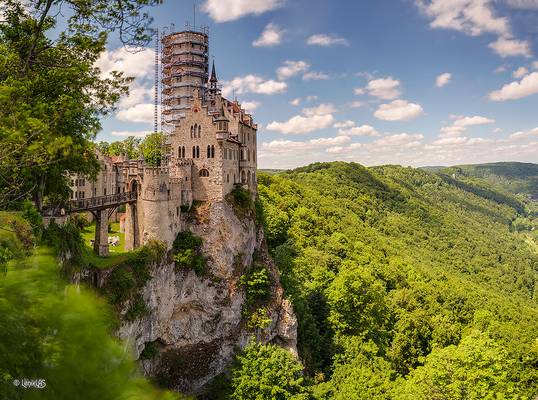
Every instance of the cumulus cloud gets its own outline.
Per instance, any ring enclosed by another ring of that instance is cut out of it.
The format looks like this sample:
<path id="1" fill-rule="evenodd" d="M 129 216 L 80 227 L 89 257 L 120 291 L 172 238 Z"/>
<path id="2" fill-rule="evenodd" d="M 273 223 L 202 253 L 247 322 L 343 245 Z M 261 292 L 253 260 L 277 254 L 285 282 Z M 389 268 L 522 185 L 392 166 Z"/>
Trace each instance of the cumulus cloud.
<path id="1" fill-rule="evenodd" d="M 145 104 L 137 104 L 131 107 L 121 110 L 116 114 L 116 118 L 121 121 L 127 122 L 142 123 L 149 123 L 153 122 L 154 118 L 154 105 L 147 103 Z"/>
<path id="2" fill-rule="evenodd" d="M 334 124 L 333 127 L 339 129 L 343 129 L 350 128 L 355 126 L 355 122 L 350 120 L 345 120 L 347 121 L 341 121 Z"/>
<path id="3" fill-rule="evenodd" d="M 208 14 L 217 23 L 232 21 L 251 14 L 254 15 L 260 15 L 266 12 L 279 8 L 284 4 L 284 0 L 207 0 L 201 5 L 202 10 Z"/>
<path id="4" fill-rule="evenodd" d="M 223 82 L 223 89 L 222 91 L 224 96 L 230 96 L 235 89 L 235 94 L 253 93 L 270 95 L 285 92 L 287 89 L 287 83 L 273 80 L 266 80 L 261 77 L 250 74 L 243 77 L 236 77 L 230 81 Z"/>
<path id="5" fill-rule="evenodd" d="M 336 110 L 333 104 L 321 104 L 315 107 L 302 109 L 302 115 L 297 115 L 290 118 L 289 120 L 282 122 L 273 121 L 267 125 L 267 130 L 273 131 L 277 131 L 284 134 L 304 134 L 330 127 L 334 122 L 334 116 L 332 115 Z"/>
<path id="6" fill-rule="evenodd" d="M 260 37 L 251 43 L 255 47 L 272 47 L 277 45 L 281 43 L 285 32 L 285 30 L 281 29 L 275 24 L 269 23 L 265 28 Z"/>
<path id="7" fill-rule="evenodd" d="M 405 121 L 410 120 L 416 118 L 424 113 L 423 109 L 421 105 L 415 103 L 411 103 L 405 100 L 398 99 L 391 102 L 387 104 L 381 104 L 374 114 L 375 117 L 381 120 L 392 121 Z"/>
<path id="8" fill-rule="evenodd" d="M 129 95 L 121 98 L 118 105 L 120 109 L 128 108 L 141 103 L 147 102 L 152 97 L 154 89 L 153 85 L 149 86 L 140 84 L 136 80 L 130 85 Z"/>
<path id="9" fill-rule="evenodd" d="M 414 147 L 420 145 L 420 140 L 424 138 L 422 134 L 415 134 L 401 133 L 399 134 L 388 135 L 382 138 L 375 141 L 374 144 L 381 146 L 385 146 Z"/>
<path id="10" fill-rule="evenodd" d="M 302 78 L 304 80 L 326 80 L 330 79 L 330 76 L 327 74 L 322 72 L 310 71 L 304 74 Z"/>
<path id="11" fill-rule="evenodd" d="M 308 70 L 310 66 L 307 62 L 303 61 L 294 61 L 286 60 L 276 71 L 278 79 L 285 80 L 297 75 Z"/>
<path id="12" fill-rule="evenodd" d="M 400 86 L 401 84 L 399 80 L 396 80 L 391 77 L 375 79 L 369 81 L 366 88 L 369 94 L 370 95 L 381 99 L 388 100 L 395 99 L 401 95 L 401 91 Z M 357 91 L 354 93 L 357 94 Z"/>
<path id="13" fill-rule="evenodd" d="M 525 67 L 519 67 L 519 68 L 515 70 L 512 74 L 513 77 L 518 79 L 523 77 L 524 76 L 529 72 L 527 68 Z"/>
<path id="14" fill-rule="evenodd" d="M 353 91 L 354 94 L 359 96 L 362 95 L 366 92 L 364 88 L 358 87 L 359 88 L 355 88 Z"/>
<path id="15" fill-rule="evenodd" d="M 314 34 L 307 39 L 307 44 L 310 45 L 326 46 L 341 45 L 348 46 L 349 42 L 344 38 L 340 37 L 336 35 L 322 34 Z"/>
<path id="16" fill-rule="evenodd" d="M 245 101 L 241 103 L 241 106 L 246 112 L 251 113 L 259 107 L 261 103 L 257 101 Z"/>
<path id="17" fill-rule="evenodd" d="M 459 127 L 465 128 L 471 126 L 487 124 L 491 124 L 495 123 L 495 120 L 480 116 L 473 116 L 471 117 L 461 117 L 455 120 L 453 124 L 454 126 Z"/>
<path id="18" fill-rule="evenodd" d="M 364 103 L 360 101 L 353 101 L 349 103 L 348 102 L 348 107 L 351 108 L 359 108 L 365 105 L 364 104 Z"/>
<path id="19" fill-rule="evenodd" d="M 431 18 L 430 26 L 433 28 L 453 29 L 471 35 L 475 36 L 486 33 L 506 34 L 509 30 L 509 23 L 506 17 L 497 17 L 490 6 L 490 0 L 459 0 L 455 1 L 439 0 L 417 0 L 416 3 L 422 12 Z"/>
<path id="20" fill-rule="evenodd" d="M 347 136 L 358 136 L 371 137 L 380 136 L 380 133 L 373 127 L 369 125 L 362 125 L 357 127 L 357 126 L 346 128 L 342 128 L 338 130 L 338 135 Z"/>
<path id="21" fill-rule="evenodd" d="M 112 71 L 118 71 L 123 72 L 125 76 L 139 78 L 147 77 L 152 75 L 154 71 L 154 61 L 155 53 L 153 49 L 145 48 L 140 51 L 132 52 L 124 47 L 123 47 L 110 51 L 106 50 L 101 53 L 96 65 L 101 71 L 102 76 L 106 77 L 109 76 Z"/>
<path id="22" fill-rule="evenodd" d="M 350 137 L 339 136 L 335 137 L 313 139 L 306 141 L 295 141 L 279 139 L 262 143 L 261 148 L 262 151 L 269 151 L 276 154 L 291 153 L 295 154 L 299 151 L 315 150 L 318 149 L 345 144 L 350 141 Z"/>
<path id="23" fill-rule="evenodd" d="M 495 51 L 499 55 L 504 58 L 508 57 L 517 56 L 531 57 L 532 53 L 530 47 L 529 41 L 519 40 L 509 37 L 499 37 L 496 41 L 489 44 L 489 47 Z"/>
<path id="24" fill-rule="evenodd" d="M 538 93 L 538 72 L 533 72 L 523 77 L 520 81 L 515 81 L 508 84 L 504 85 L 501 89 L 493 91 L 489 94 L 489 99 L 493 101 L 504 101 L 520 99 L 528 96 L 533 95 Z"/>
<path id="25" fill-rule="evenodd" d="M 538 137 L 538 127 L 535 128 L 528 131 L 520 131 L 512 133 L 508 138 L 508 139 L 512 141 L 516 141 L 529 138 L 534 136 Z"/>
<path id="26" fill-rule="evenodd" d="M 436 86 L 440 88 L 445 86 L 446 85 L 450 82 L 452 77 L 451 73 L 443 73 L 439 75 L 438 75 L 436 79 Z"/>
<path id="27" fill-rule="evenodd" d="M 306 116 L 323 115 L 331 114 L 337 111 L 334 105 L 330 103 L 322 103 L 317 106 L 308 108 L 304 108 L 302 111 Z"/>
<path id="28" fill-rule="evenodd" d="M 530 46 L 528 42 L 516 39 L 513 36 L 508 18 L 497 16 L 492 6 L 494 2 L 490 0 L 456 0 L 452 1 L 442 0 L 416 0 L 415 2 L 423 13 L 430 18 L 430 27 L 435 28 L 450 29 L 462 32 L 469 35 L 476 36 L 487 33 L 492 33 L 497 35 L 499 38 L 488 46 L 502 57 L 517 56 L 531 56 Z M 536 0 L 507 0 L 519 5 L 530 4 Z"/>
<path id="29" fill-rule="evenodd" d="M 290 101 L 291 106 L 292 105 L 295 106 L 299 106 L 301 102 L 301 99 L 300 98 L 296 98 Z"/>

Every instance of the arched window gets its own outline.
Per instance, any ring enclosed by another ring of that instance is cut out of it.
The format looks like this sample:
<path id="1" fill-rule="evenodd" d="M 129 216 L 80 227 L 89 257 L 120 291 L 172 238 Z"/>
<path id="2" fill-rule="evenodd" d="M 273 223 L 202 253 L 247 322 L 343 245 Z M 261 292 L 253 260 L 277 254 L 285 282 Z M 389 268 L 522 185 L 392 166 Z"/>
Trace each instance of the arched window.
<path id="1" fill-rule="evenodd" d="M 194 145 L 192 148 L 192 158 L 196 158 L 196 148 Z"/>
<path id="2" fill-rule="evenodd" d="M 227 174 L 227 183 L 229 183 L 230 179 L 229 178 L 229 174 Z"/>
<path id="3" fill-rule="evenodd" d="M 186 156 L 186 150 L 184 145 L 182 148 L 182 157 L 185 158 Z"/>
<path id="4" fill-rule="evenodd" d="M 211 145 L 211 158 L 214 158 L 215 156 L 215 150 L 214 145 Z"/>
<path id="5" fill-rule="evenodd" d="M 196 158 L 200 158 L 200 150 L 199 146 L 196 146 Z"/>
<path id="6" fill-rule="evenodd" d="M 199 125 L 198 128 L 198 137 L 201 138 L 201 125 Z"/>
<path id="7" fill-rule="evenodd" d="M 209 146 L 208 144 L 207 149 L 207 158 L 211 158 L 210 144 Z"/>
<path id="8" fill-rule="evenodd" d="M 182 158 L 182 147 L 180 147 L 182 146 L 178 147 L 178 158 Z"/>
<path id="9" fill-rule="evenodd" d="M 193 138 L 194 134 L 193 136 L 194 128 L 192 125 L 190 128 L 190 137 Z"/>
<path id="10" fill-rule="evenodd" d="M 246 175 L 245 171 L 242 171 L 241 174 L 241 183 L 246 183 Z"/>
<path id="11" fill-rule="evenodd" d="M 207 169 L 203 169 L 199 171 L 199 176 L 202 177 L 209 177 L 209 171 Z"/>

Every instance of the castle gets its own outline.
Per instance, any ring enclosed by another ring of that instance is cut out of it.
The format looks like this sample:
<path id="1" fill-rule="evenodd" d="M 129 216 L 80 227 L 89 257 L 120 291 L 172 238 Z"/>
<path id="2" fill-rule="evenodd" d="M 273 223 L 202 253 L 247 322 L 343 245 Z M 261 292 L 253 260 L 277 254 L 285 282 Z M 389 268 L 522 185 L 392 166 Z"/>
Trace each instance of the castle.
<path id="1" fill-rule="evenodd" d="M 219 202 L 238 184 L 246 188 L 255 196 L 257 188 L 257 126 L 250 115 L 242 109 L 238 100 L 230 101 L 222 96 L 214 64 L 209 75 L 208 48 L 208 33 L 206 27 L 168 34 L 162 38 L 162 129 L 167 141 L 163 145 L 166 156 L 161 166 L 153 167 L 147 166 L 144 160 L 129 160 L 124 157 L 111 158 L 99 156 L 102 168 L 96 181 L 90 182 L 79 176 L 72 183 L 73 198 L 77 199 L 131 192 L 137 193 L 137 200 L 126 204 L 125 236 L 126 250 L 136 248 L 151 239 L 159 239 L 171 244 L 183 228 L 181 214 L 183 209 L 190 207 L 194 201 Z M 108 244 L 96 236 L 98 253 L 108 254 Z M 106 237 L 101 219 L 105 218 L 104 213 L 102 217 L 97 216 L 98 227 Z"/>

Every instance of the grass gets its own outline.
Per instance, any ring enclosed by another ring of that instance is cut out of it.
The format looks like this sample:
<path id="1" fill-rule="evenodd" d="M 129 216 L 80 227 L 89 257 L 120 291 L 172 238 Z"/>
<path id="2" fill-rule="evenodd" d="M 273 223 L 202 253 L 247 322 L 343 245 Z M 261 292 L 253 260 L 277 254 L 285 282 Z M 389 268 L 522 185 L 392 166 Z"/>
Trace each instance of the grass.
<path id="1" fill-rule="evenodd" d="M 112 268 L 126 261 L 128 257 L 128 254 L 125 249 L 125 234 L 120 232 L 119 226 L 119 222 L 111 222 L 111 232 L 109 232 L 109 236 L 119 236 L 120 241 L 118 246 L 109 246 L 110 255 L 107 257 L 101 257 L 95 254 L 90 244 L 90 240 L 95 239 L 95 222 L 83 229 L 81 233 L 85 243 L 84 259 L 88 265 L 92 266 L 99 269 L 107 269 Z"/>
<path id="2" fill-rule="evenodd" d="M 109 245 L 109 252 L 112 254 L 118 254 L 125 253 L 125 234 L 120 231 L 119 226 L 119 222 L 111 222 L 111 232 L 109 232 L 109 236 L 119 236 L 120 241 L 118 246 Z M 90 241 L 95 238 L 95 223 L 93 223 L 87 227 L 83 229 L 82 234 L 86 247 L 91 248 Z"/>

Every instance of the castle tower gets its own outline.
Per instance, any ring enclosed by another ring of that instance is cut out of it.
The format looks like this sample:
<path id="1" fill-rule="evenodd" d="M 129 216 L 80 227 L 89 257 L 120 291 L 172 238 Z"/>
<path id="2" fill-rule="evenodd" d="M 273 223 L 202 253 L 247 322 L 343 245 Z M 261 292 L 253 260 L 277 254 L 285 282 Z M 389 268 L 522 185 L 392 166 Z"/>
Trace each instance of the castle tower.
<path id="1" fill-rule="evenodd" d="M 191 107 L 191 102 L 196 90 L 203 98 L 206 90 L 208 78 L 208 28 L 193 29 L 167 35 L 162 38 L 162 102 L 163 124 L 172 128 L 179 123 L 180 118 L 185 117 L 185 111 Z"/>

